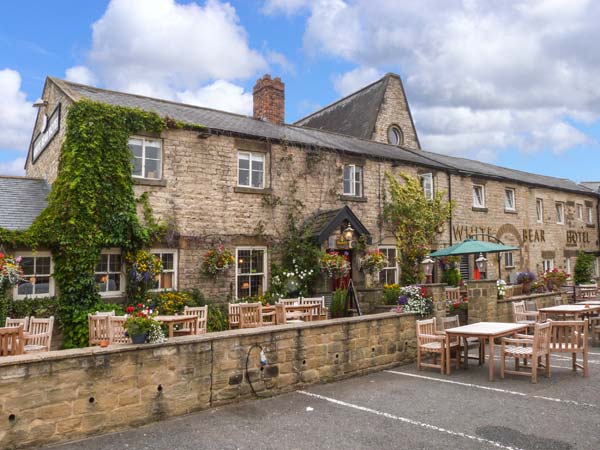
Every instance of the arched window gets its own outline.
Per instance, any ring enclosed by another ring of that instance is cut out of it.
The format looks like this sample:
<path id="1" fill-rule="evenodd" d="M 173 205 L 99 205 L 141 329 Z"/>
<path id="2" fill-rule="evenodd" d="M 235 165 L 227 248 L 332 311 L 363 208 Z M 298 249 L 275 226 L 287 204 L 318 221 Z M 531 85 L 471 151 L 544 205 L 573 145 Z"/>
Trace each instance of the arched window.
<path id="1" fill-rule="evenodd" d="M 394 125 L 388 129 L 388 143 L 394 145 L 402 145 L 403 143 L 403 134 L 401 130 L 398 126 Z"/>

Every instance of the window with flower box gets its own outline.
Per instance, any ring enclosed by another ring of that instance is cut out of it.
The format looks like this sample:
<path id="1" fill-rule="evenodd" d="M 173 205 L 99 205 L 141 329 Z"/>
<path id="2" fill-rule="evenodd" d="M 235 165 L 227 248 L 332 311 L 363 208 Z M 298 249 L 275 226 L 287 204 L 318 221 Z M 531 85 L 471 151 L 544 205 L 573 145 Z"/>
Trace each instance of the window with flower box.
<path id="1" fill-rule="evenodd" d="M 543 272 L 545 272 L 550 271 L 554 269 L 554 259 L 544 259 L 543 262 Z"/>
<path id="2" fill-rule="evenodd" d="M 239 299 L 263 295 L 266 290 L 267 247 L 238 247 L 236 250 L 236 298 Z"/>
<path id="3" fill-rule="evenodd" d="M 162 176 L 162 141 L 159 139 L 154 139 L 139 137 L 133 137 L 129 139 L 129 147 L 133 155 L 133 177 L 145 179 L 160 180 Z"/>
<path id="4" fill-rule="evenodd" d="M 393 284 L 398 283 L 398 270 L 396 254 L 397 250 L 395 246 L 379 246 L 379 251 L 385 255 L 388 261 L 388 266 L 383 268 L 379 273 L 379 279 L 380 283 L 385 284 Z"/>
<path id="5" fill-rule="evenodd" d="M 54 296 L 54 281 L 52 275 L 53 264 L 50 252 L 42 252 L 32 253 L 28 252 L 19 254 L 22 258 L 20 265 L 23 270 L 23 282 L 14 288 L 14 298 L 19 299 Z"/>
<path id="6" fill-rule="evenodd" d="M 120 296 L 124 291 L 125 284 L 123 275 L 121 253 L 119 249 L 114 249 L 110 250 L 103 250 L 101 253 L 100 259 L 95 268 L 95 279 L 97 287 L 101 296 Z"/>
<path id="7" fill-rule="evenodd" d="M 156 277 L 153 290 L 177 290 L 177 276 L 178 254 L 177 250 L 171 249 L 152 249 L 151 253 L 161 259 L 162 267 L 162 272 Z"/>

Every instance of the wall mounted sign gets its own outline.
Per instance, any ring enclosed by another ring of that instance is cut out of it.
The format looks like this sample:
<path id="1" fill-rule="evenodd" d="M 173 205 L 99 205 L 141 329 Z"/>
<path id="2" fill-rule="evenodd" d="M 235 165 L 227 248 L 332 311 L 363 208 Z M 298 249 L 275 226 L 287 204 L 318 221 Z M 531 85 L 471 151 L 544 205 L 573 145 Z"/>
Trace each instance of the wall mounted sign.
<path id="1" fill-rule="evenodd" d="M 36 160 L 49 144 L 54 137 L 58 132 L 60 128 L 61 105 L 59 103 L 50 116 L 44 116 L 40 133 L 35 137 L 32 143 L 32 161 L 35 162 Z"/>

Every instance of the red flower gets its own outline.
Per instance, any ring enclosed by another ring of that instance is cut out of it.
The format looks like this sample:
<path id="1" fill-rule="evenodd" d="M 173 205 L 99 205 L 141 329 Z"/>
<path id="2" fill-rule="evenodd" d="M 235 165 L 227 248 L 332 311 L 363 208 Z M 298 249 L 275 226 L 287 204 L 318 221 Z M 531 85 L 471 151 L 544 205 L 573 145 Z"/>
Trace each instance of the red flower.
<path id="1" fill-rule="evenodd" d="M 133 306 L 129 306 L 126 308 L 126 312 L 129 314 L 133 312 L 134 311 L 134 307 Z"/>
<path id="2" fill-rule="evenodd" d="M 137 306 L 138 308 L 142 308 L 144 306 L 140 303 L 138 303 Z"/>

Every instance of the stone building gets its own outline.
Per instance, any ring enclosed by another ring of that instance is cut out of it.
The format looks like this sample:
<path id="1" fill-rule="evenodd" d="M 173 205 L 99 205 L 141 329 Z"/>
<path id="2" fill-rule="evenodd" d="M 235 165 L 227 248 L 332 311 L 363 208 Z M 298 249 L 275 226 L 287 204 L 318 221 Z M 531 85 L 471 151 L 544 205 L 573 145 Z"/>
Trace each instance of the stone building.
<path id="1" fill-rule="evenodd" d="M 598 192 L 569 180 L 533 174 L 422 150 L 400 78 L 390 73 L 378 81 L 292 124 L 284 124 L 284 82 L 266 75 L 254 87 L 254 118 L 152 98 L 85 86 L 49 77 L 46 81 L 26 165 L 27 176 L 15 182 L 38 188 L 25 191 L 39 211 L 48 188 L 57 177 L 59 156 L 70 106 L 81 99 L 157 112 L 162 117 L 207 127 L 203 130 L 167 129 L 159 135 L 138 134 L 129 140 L 134 157 L 133 178 L 137 195 L 147 192 L 156 215 L 171 224 L 176 236 L 153 249 L 163 260 L 166 272 L 161 279 L 161 289 L 200 288 L 208 297 L 222 301 L 259 294 L 268 289 L 270 262 L 278 257 L 272 249 L 286 231 L 286 220 L 290 202 L 302 202 L 299 224 L 312 219 L 314 235 L 323 248 L 348 251 L 352 262 L 352 278 L 360 285 L 365 281 L 356 264 L 361 254 L 340 237 L 348 224 L 354 231 L 354 240 L 362 239 L 370 247 L 383 249 L 393 261 L 396 241 L 380 220 L 386 191 L 385 173 L 406 173 L 420 177 L 426 196 L 440 190 L 457 205 L 453 218 L 439 234 L 437 245 L 442 247 L 474 235 L 519 246 L 521 250 L 501 255 L 500 262 L 503 277 L 510 278 L 519 270 L 530 269 L 539 272 L 556 266 L 571 271 L 577 252 L 598 250 Z M 119 249 L 105 249 L 96 275 L 101 293 L 104 297 L 121 296 L 125 285 Z M 235 252 L 236 267 L 214 280 L 200 274 L 201 255 L 221 244 Z M 28 271 L 36 276 L 49 278 L 48 287 L 43 294 L 28 282 L 14 291 L 17 296 L 53 294 L 50 253 L 27 254 Z M 36 214 L 21 217 L 18 211 L 9 216 L 0 213 L 0 227 L 22 228 L 31 223 Z M 384 283 L 398 280 L 398 269 L 393 263 L 379 275 Z M 460 266 L 467 278 L 473 273 L 473 259 L 465 258 Z M 489 275 L 498 274 L 498 260 L 489 257 Z M 318 289 L 328 290 L 325 281 Z"/>

